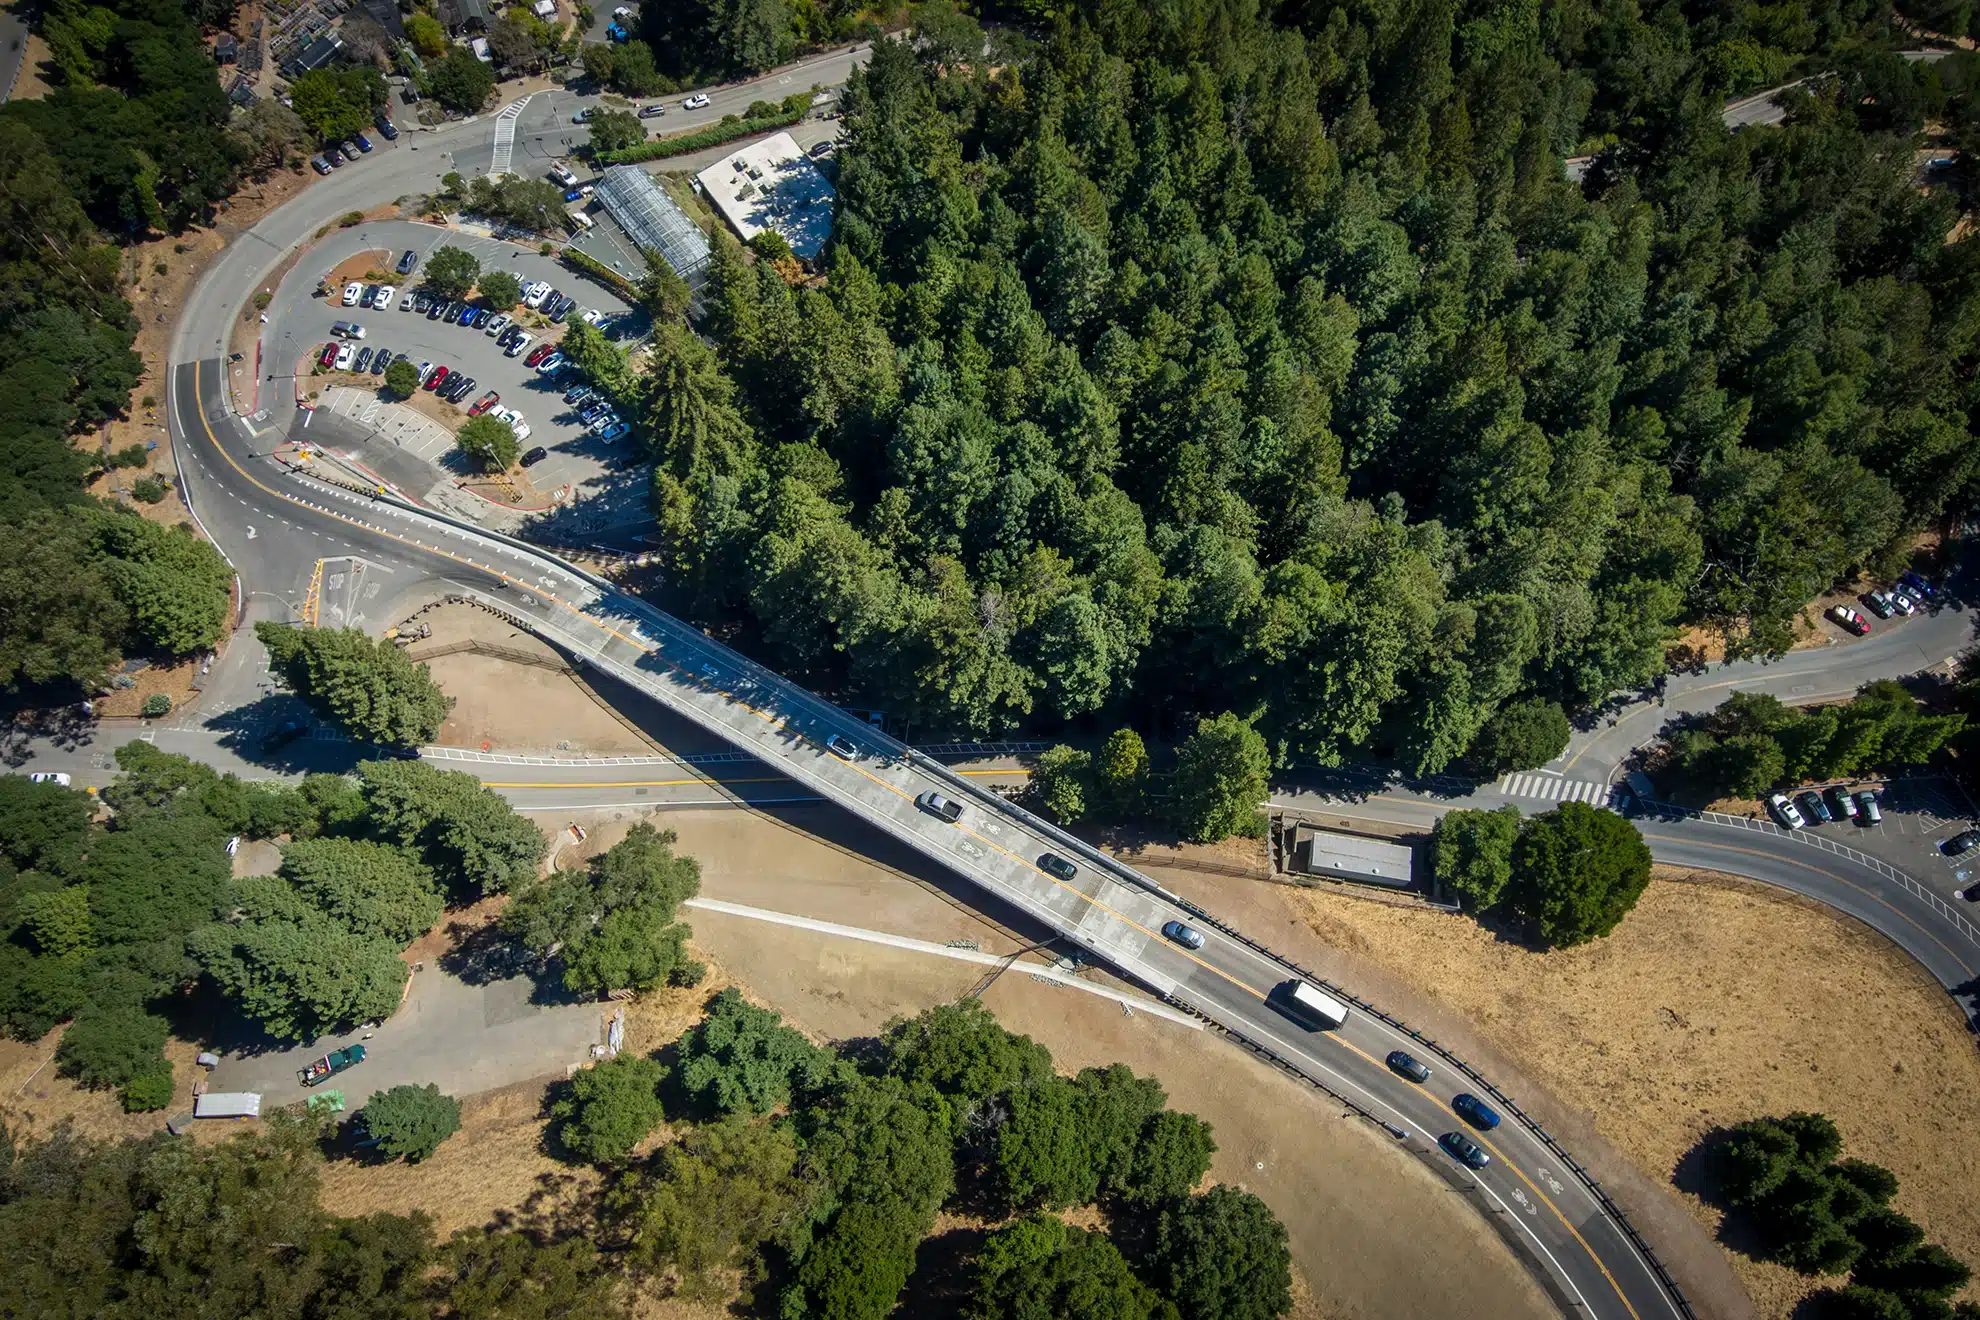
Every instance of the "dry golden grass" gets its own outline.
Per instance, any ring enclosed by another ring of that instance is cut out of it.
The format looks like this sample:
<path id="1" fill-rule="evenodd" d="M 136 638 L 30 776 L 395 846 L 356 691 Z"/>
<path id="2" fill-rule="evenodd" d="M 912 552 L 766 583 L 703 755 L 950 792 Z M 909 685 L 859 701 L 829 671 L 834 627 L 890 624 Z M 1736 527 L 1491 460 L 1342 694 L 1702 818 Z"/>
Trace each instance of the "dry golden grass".
<path id="1" fill-rule="evenodd" d="M 125 1114 L 115 1090 L 91 1091 L 57 1074 L 54 1056 L 64 1029 L 58 1028 L 32 1044 L 0 1038 L 0 1122 L 19 1136 L 43 1136 L 65 1123 L 84 1136 L 106 1140 L 145 1136 L 163 1129 L 169 1115 L 190 1110 L 198 1046 L 175 1039 L 168 1040 L 165 1053 L 174 1066 L 175 1090 L 173 1105 L 161 1111 Z M 212 1128 L 224 1129 L 229 1125 L 213 1123 Z"/>
<path id="2" fill-rule="evenodd" d="M 1589 1112 L 1605 1137 L 1650 1176 L 1670 1182 L 1680 1161 L 1709 1131 L 1759 1115 L 1811 1108 L 1835 1119 L 1850 1153 L 1890 1167 L 1901 1181 L 1897 1204 L 1958 1256 L 1980 1263 L 1980 1135 L 1973 1123 L 1973 1097 L 1980 1092 L 1980 1055 L 1955 1004 L 1917 964 L 1881 936 L 1825 907 L 1727 877 L 1661 868 L 1638 907 L 1612 936 L 1583 948 L 1540 955 L 1499 939 L 1471 921 L 1303 891 L 1292 897 L 1320 937 L 1357 951 L 1461 1011 L 1560 1098 Z M 1785 1317 L 1817 1284 L 1784 1269 L 1735 1256 L 1734 1265 L 1763 1315 Z M 1715 1227 L 1718 1212 L 1688 1194 L 1681 1197 L 1700 1221 Z"/>

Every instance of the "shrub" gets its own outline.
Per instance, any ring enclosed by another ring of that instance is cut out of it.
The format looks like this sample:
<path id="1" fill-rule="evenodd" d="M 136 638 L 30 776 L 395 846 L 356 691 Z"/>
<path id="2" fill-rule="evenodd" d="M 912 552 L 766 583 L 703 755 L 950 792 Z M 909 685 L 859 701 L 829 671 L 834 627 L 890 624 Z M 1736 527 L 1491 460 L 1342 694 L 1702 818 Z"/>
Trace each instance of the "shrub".
<path id="1" fill-rule="evenodd" d="M 272 303 L 272 294 L 265 289 L 254 294 L 253 305 L 257 311 L 265 310 Z"/>
<path id="2" fill-rule="evenodd" d="M 171 1104 L 175 1092 L 173 1068 L 169 1060 L 160 1059 L 152 1066 L 142 1071 L 125 1083 L 119 1096 L 125 1112 L 147 1112 L 165 1108 Z"/>
<path id="3" fill-rule="evenodd" d="M 806 109 L 800 108 L 766 116 L 738 119 L 732 116 L 709 128 L 675 137 L 663 138 L 618 151 L 601 153 L 597 160 L 603 165 L 633 163 L 670 157 L 724 144 L 740 138 L 791 126 L 803 118 Z"/>
<path id="4" fill-rule="evenodd" d="M 134 1007 L 87 1012 L 75 1020 L 64 1034 L 56 1055 L 60 1072 L 95 1090 L 119 1087 L 160 1063 L 169 1028 L 164 1019 Z"/>
<path id="5" fill-rule="evenodd" d="M 155 476 L 148 476 L 134 483 L 131 493 L 136 500 L 149 504 L 159 503 L 165 498 L 169 488 L 167 484 L 162 478 Z"/>
<path id="6" fill-rule="evenodd" d="M 169 273 L 169 269 L 167 263 L 162 260 L 154 261 L 153 268 L 156 275 L 163 276 Z"/>
<path id="7" fill-rule="evenodd" d="M 361 1109 L 356 1119 L 385 1155 L 415 1163 L 431 1155 L 460 1125 L 460 1105 L 454 1098 L 441 1094 L 436 1085 L 429 1083 L 423 1087 L 407 1084 L 398 1085 L 385 1092 L 375 1092 Z"/>
<path id="8" fill-rule="evenodd" d="M 667 1071 L 655 1060 L 640 1056 L 622 1055 L 575 1074 L 569 1095 L 553 1104 L 552 1115 L 560 1121 L 559 1138 L 565 1147 L 595 1164 L 621 1160 L 664 1119 L 658 1089 Z"/>
<path id="9" fill-rule="evenodd" d="M 113 469 L 120 468 L 141 468 L 146 465 L 148 451 L 142 443 L 137 443 L 112 452 L 106 460 L 107 466 Z"/>
<path id="10" fill-rule="evenodd" d="M 364 222 L 363 212 L 354 210 L 346 213 L 340 217 L 338 223 L 340 227 L 345 228 L 354 227 Z"/>
<path id="11" fill-rule="evenodd" d="M 153 693 L 146 697 L 141 708 L 141 715 L 150 718 L 160 717 L 170 713 L 172 707 L 171 697 L 163 693 Z"/>
<path id="12" fill-rule="evenodd" d="M 154 396 L 147 395 L 142 397 L 141 402 L 141 406 L 147 409 L 151 409 L 156 407 L 157 401 Z"/>

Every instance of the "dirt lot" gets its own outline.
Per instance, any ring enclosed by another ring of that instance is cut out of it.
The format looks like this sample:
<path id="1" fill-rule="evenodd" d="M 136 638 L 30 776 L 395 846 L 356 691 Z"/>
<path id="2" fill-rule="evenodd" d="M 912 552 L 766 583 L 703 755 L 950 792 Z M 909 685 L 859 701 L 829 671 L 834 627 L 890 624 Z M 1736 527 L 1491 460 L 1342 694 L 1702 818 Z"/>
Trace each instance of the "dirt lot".
<path id="1" fill-rule="evenodd" d="M 1599 1130 L 1645 1172 L 1669 1184 L 1680 1160 L 1710 1130 L 1761 1114 L 1816 1108 L 1837 1121 L 1849 1152 L 1892 1168 L 1902 1183 L 1896 1203 L 1957 1255 L 1980 1261 L 1980 1141 L 1972 1126 L 1972 1097 L 1980 1091 L 1980 1056 L 1953 1002 L 1908 957 L 1872 931 L 1819 905 L 1727 877 L 1662 869 L 1638 907 L 1613 936 L 1590 947 L 1542 955 L 1501 940 L 1472 922 L 1303 891 L 1287 892 L 1318 935 L 1402 976 L 1466 1016 L 1561 1099 L 1591 1113 Z M 1812 1285 L 1798 1274 L 1735 1256 L 1734 1267 L 1764 1316 L 1787 1317 Z M 1716 1227 L 1718 1215 L 1691 1195 L 1679 1195 L 1700 1223 Z M 1819 1011 L 1834 1003 L 1851 1005 L 1847 1014 Z"/>
<path id="2" fill-rule="evenodd" d="M 567 673 L 477 653 L 432 654 L 460 642 L 474 642 L 532 655 L 548 663 L 562 664 L 562 658 L 551 648 L 497 616 L 467 606 L 448 606 L 420 615 L 433 634 L 408 649 L 413 658 L 425 656 L 433 679 L 456 702 L 436 741 L 448 746 L 479 747 L 486 741 L 496 751 L 544 755 L 647 755 L 656 748 L 595 699 Z"/>

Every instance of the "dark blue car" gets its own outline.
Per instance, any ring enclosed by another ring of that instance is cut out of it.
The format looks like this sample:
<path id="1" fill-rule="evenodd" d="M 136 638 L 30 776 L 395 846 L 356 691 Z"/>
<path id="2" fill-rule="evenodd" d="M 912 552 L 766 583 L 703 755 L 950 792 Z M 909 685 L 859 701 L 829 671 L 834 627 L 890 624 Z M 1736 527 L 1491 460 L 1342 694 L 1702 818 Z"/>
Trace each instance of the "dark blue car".
<path id="1" fill-rule="evenodd" d="M 1500 1125 L 1500 1116 L 1471 1093 L 1460 1093 L 1451 1102 L 1452 1109 L 1473 1126 L 1482 1130 L 1491 1130 Z"/>

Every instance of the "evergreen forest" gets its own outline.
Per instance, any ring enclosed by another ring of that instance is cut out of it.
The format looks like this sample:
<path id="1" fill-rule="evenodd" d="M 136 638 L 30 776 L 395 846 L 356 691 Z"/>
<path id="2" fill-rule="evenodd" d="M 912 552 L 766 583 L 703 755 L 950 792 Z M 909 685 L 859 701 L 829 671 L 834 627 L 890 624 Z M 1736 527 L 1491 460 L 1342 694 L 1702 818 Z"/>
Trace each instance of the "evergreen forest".
<path id="1" fill-rule="evenodd" d="M 1549 703 L 1573 714 L 1655 681 L 1683 628 L 1716 628 L 1737 656 L 1784 651 L 1807 602 L 1850 574 L 1901 567 L 1919 531 L 1970 506 L 1977 260 L 1960 233 L 1966 167 L 1919 175 L 1928 122 L 1944 155 L 1975 134 L 1975 56 L 1908 61 L 1893 13 L 1872 3 L 1739 5 L 1399 0 L 1389 3 L 1083 0 L 1038 22 L 983 30 L 964 14 L 928 14 L 915 41 L 882 41 L 845 93 L 836 228 L 815 280 L 724 240 L 697 328 L 663 327 L 643 394 L 674 603 L 798 676 L 931 729 L 983 732 L 1084 720 L 1184 732 L 1222 710 L 1254 722 L 1279 756 L 1330 764 L 1372 750 L 1425 774 L 1458 764 L 1498 712 Z M 1727 100 L 1795 79 L 1782 124 L 1726 128 Z"/>

